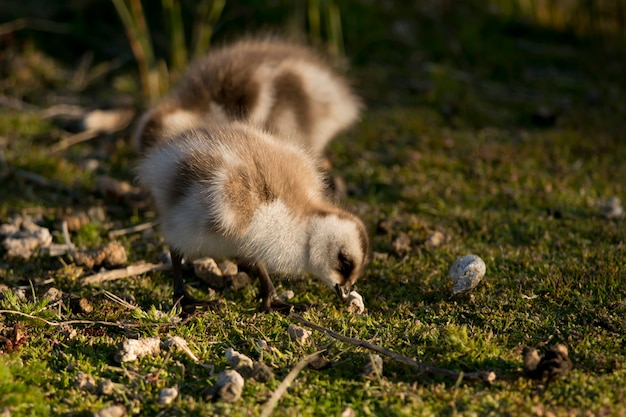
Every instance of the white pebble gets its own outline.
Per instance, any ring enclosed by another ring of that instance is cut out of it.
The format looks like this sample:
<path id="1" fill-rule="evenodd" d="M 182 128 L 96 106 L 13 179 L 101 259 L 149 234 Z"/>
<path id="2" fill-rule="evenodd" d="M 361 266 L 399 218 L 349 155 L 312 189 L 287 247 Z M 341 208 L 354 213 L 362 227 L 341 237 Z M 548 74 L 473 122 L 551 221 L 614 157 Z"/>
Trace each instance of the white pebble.
<path id="1" fill-rule="evenodd" d="M 161 340 L 157 337 L 150 337 L 152 338 L 136 339 L 127 339 L 121 342 L 115 355 L 115 360 L 121 363 L 124 362 L 133 361 L 140 357 L 147 355 L 152 355 L 157 354 L 160 350 Z"/>
<path id="2" fill-rule="evenodd" d="M 250 374 L 253 368 L 254 364 L 252 359 L 245 355 L 231 348 L 228 348 L 225 353 L 225 357 L 231 367 L 245 374 Z"/>
<path id="3" fill-rule="evenodd" d="M 452 289 L 452 295 L 458 295 L 466 293 L 476 287 L 483 278 L 486 272 L 486 266 L 483 260 L 479 257 L 475 255 L 467 255 L 457 259 L 452 266 L 449 274 L 454 282 Z"/>
<path id="4" fill-rule="evenodd" d="M 178 390 L 177 386 L 174 386 L 170 388 L 164 388 L 160 390 L 159 395 L 159 405 L 168 405 L 170 404 L 177 398 L 178 394 Z"/>
<path id="5" fill-rule="evenodd" d="M 291 339 L 301 344 L 306 344 L 308 341 L 312 333 L 308 330 L 296 325 L 290 324 L 287 330 L 289 335 Z"/>
<path id="6" fill-rule="evenodd" d="M 359 293 L 355 291 L 351 291 L 348 297 L 348 309 L 351 313 L 358 314 L 362 314 L 365 310 L 364 302 L 363 298 Z"/>
<path id="7" fill-rule="evenodd" d="M 126 408 L 122 405 L 116 404 L 104 408 L 93 414 L 96 417 L 122 417 L 127 416 Z"/>
<path id="8" fill-rule="evenodd" d="M 241 396 L 244 385 L 244 378 L 235 370 L 225 370 L 218 375 L 218 379 L 215 387 L 216 389 L 216 393 L 223 401 L 230 402 L 236 402 Z"/>

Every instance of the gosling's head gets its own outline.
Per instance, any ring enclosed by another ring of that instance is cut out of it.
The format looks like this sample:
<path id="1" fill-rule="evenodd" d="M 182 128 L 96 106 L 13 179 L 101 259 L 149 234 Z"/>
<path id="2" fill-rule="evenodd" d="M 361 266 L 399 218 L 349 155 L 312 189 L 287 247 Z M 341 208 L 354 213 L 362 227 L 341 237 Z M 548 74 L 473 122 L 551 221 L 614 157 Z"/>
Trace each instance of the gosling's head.
<path id="1" fill-rule="evenodd" d="M 337 294 L 342 302 L 346 302 L 352 286 L 363 273 L 366 264 L 368 260 L 369 246 L 369 239 L 364 225 L 358 218 L 345 212 L 316 215 L 310 223 L 309 252 L 309 271 L 337 292 Z"/>

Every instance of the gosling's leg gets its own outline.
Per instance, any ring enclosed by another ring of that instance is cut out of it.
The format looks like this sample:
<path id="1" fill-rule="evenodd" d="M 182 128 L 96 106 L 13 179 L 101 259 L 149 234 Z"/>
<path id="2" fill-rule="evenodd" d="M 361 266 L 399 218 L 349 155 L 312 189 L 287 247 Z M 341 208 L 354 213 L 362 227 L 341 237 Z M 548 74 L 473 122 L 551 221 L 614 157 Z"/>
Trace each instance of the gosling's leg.
<path id="1" fill-rule="evenodd" d="M 174 298 L 173 296 L 174 305 L 179 304 L 185 314 L 193 314 L 197 306 L 205 306 L 211 304 L 211 301 L 197 299 L 189 295 L 185 287 L 182 272 L 182 255 L 176 249 L 171 249 L 172 267 L 174 275 Z"/>
<path id="2" fill-rule="evenodd" d="M 259 273 L 261 302 L 261 310 L 265 312 L 277 311 L 284 314 L 289 314 L 292 310 L 299 311 L 303 311 L 307 309 L 308 305 L 303 303 L 293 304 L 285 302 L 278 298 L 275 288 L 270 278 L 267 270 L 265 266 L 262 262 L 257 262 L 256 267 Z"/>

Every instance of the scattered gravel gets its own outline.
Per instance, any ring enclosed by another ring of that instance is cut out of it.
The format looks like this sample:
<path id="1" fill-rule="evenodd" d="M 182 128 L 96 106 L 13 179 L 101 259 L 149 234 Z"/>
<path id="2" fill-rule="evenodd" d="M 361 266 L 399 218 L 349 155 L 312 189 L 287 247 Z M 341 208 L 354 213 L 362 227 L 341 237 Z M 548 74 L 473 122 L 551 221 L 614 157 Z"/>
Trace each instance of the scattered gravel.
<path id="1" fill-rule="evenodd" d="M 29 260 L 39 248 L 48 247 L 52 244 L 53 239 L 49 229 L 40 226 L 36 224 L 32 217 L 15 215 L 8 223 L 0 225 L 0 237 L 2 240 L 2 245 L 7 252 L 6 256 L 10 258 L 21 258 L 25 260 Z"/>
<path id="2" fill-rule="evenodd" d="M 618 219 L 624 217 L 624 209 L 619 198 L 614 196 L 606 200 L 601 200 L 596 203 L 600 208 L 602 216 L 607 219 Z"/>
<path id="3" fill-rule="evenodd" d="M 383 372 L 383 361 L 382 357 L 376 354 L 368 354 L 365 359 L 362 375 L 366 378 L 377 378 L 382 376 Z"/>
<path id="4" fill-rule="evenodd" d="M 234 263 L 230 261 L 223 261 L 218 264 L 218 266 L 224 276 L 232 276 L 237 274 L 238 273 L 238 269 L 237 264 Z"/>
<path id="5" fill-rule="evenodd" d="M 568 354 L 568 350 L 566 346 L 561 344 L 557 344 L 549 349 L 542 358 L 534 347 L 526 347 L 523 352 L 524 368 L 526 373 L 529 378 L 538 379 L 545 379 L 549 380 L 567 375 L 573 366 Z"/>
<path id="6" fill-rule="evenodd" d="M 438 231 L 434 231 L 428 238 L 425 244 L 428 248 L 429 247 L 433 248 L 438 247 L 445 243 L 446 239 L 445 235 L 442 232 Z"/>
<path id="7" fill-rule="evenodd" d="M 392 249 L 395 255 L 399 256 L 403 256 L 411 251 L 411 240 L 409 236 L 404 232 L 400 232 L 396 238 L 392 242 Z"/>
<path id="8" fill-rule="evenodd" d="M 95 380 L 92 376 L 81 371 L 79 371 L 75 378 L 75 385 L 79 390 L 84 391 L 91 392 L 95 390 L 96 386 Z"/>
<path id="9" fill-rule="evenodd" d="M 151 338 L 137 339 L 127 339 L 121 342 L 115 355 L 115 360 L 121 363 L 135 360 L 143 356 L 150 355 L 154 355 L 160 352 L 161 340 L 157 337 L 149 337 Z"/>
<path id="10" fill-rule="evenodd" d="M 127 416 L 126 408 L 120 404 L 114 404 L 116 405 L 111 405 L 102 409 L 94 414 L 94 417 L 123 417 Z"/>
<path id="11" fill-rule="evenodd" d="M 102 265 L 108 269 L 112 269 L 125 266 L 128 260 L 126 250 L 122 245 L 115 241 L 112 241 L 103 247 L 93 250 L 78 252 L 74 253 L 74 260 L 77 265 L 92 269 L 96 266 Z"/>
<path id="12" fill-rule="evenodd" d="M 194 260 L 193 263 L 194 272 L 197 277 L 208 284 L 213 288 L 220 289 L 224 288 L 224 280 L 222 272 L 213 258 L 205 257 Z"/>
<path id="13" fill-rule="evenodd" d="M 159 393 L 159 397 L 158 401 L 159 405 L 163 406 L 170 405 L 177 397 L 179 392 L 177 386 L 172 386 L 174 387 L 166 388 L 162 388 Z"/>
<path id="14" fill-rule="evenodd" d="M 296 325 L 290 324 L 287 329 L 289 336 L 292 340 L 297 342 L 301 344 L 307 344 L 312 333 L 312 332 L 302 327 Z"/>
<path id="15" fill-rule="evenodd" d="M 290 300 L 295 297 L 295 295 L 294 291 L 290 290 L 287 290 L 278 295 L 278 298 L 282 301 L 286 301 Z"/>
<path id="16" fill-rule="evenodd" d="M 479 257 L 475 255 L 467 255 L 457 259 L 452 266 L 449 273 L 450 277 L 454 282 L 452 289 L 452 295 L 459 295 L 467 293 L 477 286 L 483 278 L 486 272 L 486 266 L 483 260 Z"/>
<path id="17" fill-rule="evenodd" d="M 101 380 L 97 387 L 96 392 L 99 395 L 109 395 L 113 393 L 115 389 L 114 383 L 109 379 L 105 379 Z"/>
<path id="18" fill-rule="evenodd" d="M 253 378 L 257 381 L 263 383 L 267 382 L 274 379 L 274 374 L 271 368 L 263 362 L 257 361 L 254 365 L 251 376 Z"/>
<path id="19" fill-rule="evenodd" d="M 254 364 L 252 359 L 245 355 L 237 351 L 232 348 L 228 348 L 225 353 L 226 360 L 228 361 L 229 365 L 243 375 L 244 377 L 252 375 Z"/>
<path id="20" fill-rule="evenodd" d="M 226 402 L 232 403 L 239 400 L 244 386 L 244 378 L 235 370 L 225 370 L 219 374 L 214 393 L 214 398 L 218 397 Z"/>

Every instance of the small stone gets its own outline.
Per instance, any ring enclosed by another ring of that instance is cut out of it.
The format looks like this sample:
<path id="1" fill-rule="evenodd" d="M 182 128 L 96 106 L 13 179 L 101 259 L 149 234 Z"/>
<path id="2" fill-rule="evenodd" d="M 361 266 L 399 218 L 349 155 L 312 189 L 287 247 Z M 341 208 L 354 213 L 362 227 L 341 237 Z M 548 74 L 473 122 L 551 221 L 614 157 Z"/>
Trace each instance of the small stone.
<path id="1" fill-rule="evenodd" d="M 290 324 L 287 330 L 289 335 L 292 340 L 297 342 L 301 344 L 307 344 L 312 333 L 306 329 L 296 325 Z"/>
<path id="2" fill-rule="evenodd" d="M 356 417 L 356 413 L 354 409 L 350 407 L 348 407 L 344 409 L 340 415 L 340 417 Z"/>
<path id="3" fill-rule="evenodd" d="M 278 295 L 278 298 L 282 301 L 287 301 L 295 297 L 295 295 L 294 291 L 290 290 L 287 290 Z"/>
<path id="4" fill-rule="evenodd" d="M 92 376 L 81 371 L 79 371 L 75 378 L 75 384 L 81 391 L 85 391 L 89 392 L 93 391 L 96 387 L 95 379 Z"/>
<path id="5" fill-rule="evenodd" d="M 170 388 L 162 388 L 159 393 L 159 397 L 158 401 L 159 405 L 164 406 L 169 405 L 177 398 L 178 394 L 178 390 L 177 386 L 174 386 Z"/>
<path id="6" fill-rule="evenodd" d="M 116 404 L 104 408 L 94 414 L 94 417 L 123 417 L 127 416 L 126 408 L 120 404 Z"/>
<path id="7" fill-rule="evenodd" d="M 218 265 L 224 276 L 229 276 L 236 275 L 238 271 L 238 269 L 237 264 L 234 263 L 230 261 L 223 261 L 218 264 Z"/>
<path id="8" fill-rule="evenodd" d="M 193 263 L 194 272 L 197 277 L 208 284 L 212 287 L 217 289 L 221 289 L 225 287 L 224 277 L 221 270 L 213 258 L 206 257 L 194 260 Z"/>
<path id="9" fill-rule="evenodd" d="M 76 264 L 91 269 L 101 265 L 109 269 L 124 266 L 127 262 L 127 254 L 124 246 L 114 241 L 112 241 L 103 247 L 93 250 L 76 252 L 73 257 Z"/>
<path id="10" fill-rule="evenodd" d="M 58 300 L 62 299 L 63 293 L 62 291 L 56 288 L 52 287 L 48 289 L 44 295 L 44 298 L 46 298 L 52 302 L 58 301 Z"/>
<path id="11" fill-rule="evenodd" d="M 434 231 L 429 237 L 426 242 L 426 246 L 431 247 L 438 247 L 442 245 L 445 241 L 445 236 L 442 232 L 438 231 Z"/>
<path id="12" fill-rule="evenodd" d="M 454 283 L 452 289 L 452 295 L 459 295 L 467 293 L 477 286 L 484 276 L 486 272 L 486 266 L 483 260 L 479 257 L 475 255 L 468 255 L 459 258 L 454 262 L 450 270 L 449 274 Z"/>
<path id="13" fill-rule="evenodd" d="M 397 256 L 402 256 L 406 254 L 411 251 L 411 240 L 407 234 L 403 232 L 400 232 L 397 237 L 393 240 L 392 244 L 392 248 L 394 252 Z"/>
<path id="14" fill-rule="evenodd" d="M 609 219 L 618 219 L 624 217 L 624 210 L 618 197 L 613 197 L 605 201 L 599 201 L 598 204 L 601 209 L 601 214 L 604 218 Z"/>
<path id="15" fill-rule="evenodd" d="M 244 378 L 235 370 L 225 370 L 218 375 L 218 379 L 215 388 L 215 396 L 219 396 L 223 401 L 231 403 L 235 402 L 240 399 L 244 384 Z"/>
<path id="16" fill-rule="evenodd" d="M 542 358 L 535 348 L 529 347 L 525 348 L 523 352 L 524 358 L 524 368 L 528 377 L 535 379 L 545 379 L 550 380 L 567 375 L 573 366 L 568 354 L 568 350 L 566 346 L 561 344 L 557 344 L 549 349 Z"/>
<path id="17" fill-rule="evenodd" d="M 310 368 L 314 370 L 320 371 L 323 370 L 330 368 L 332 364 L 325 356 L 320 354 L 316 356 L 316 357 L 309 361 L 308 366 Z"/>
<path id="18" fill-rule="evenodd" d="M 377 378 L 382 376 L 383 372 L 383 361 L 382 357 L 376 354 L 368 354 L 365 360 L 362 375 L 366 378 Z"/>
<path id="19" fill-rule="evenodd" d="M 229 365 L 235 369 L 244 376 L 250 376 L 252 373 L 254 365 L 252 359 L 245 355 L 231 348 L 228 348 L 225 353 L 226 360 L 228 361 Z"/>
<path id="20" fill-rule="evenodd" d="M 390 234 L 393 232 L 394 228 L 395 220 L 391 218 L 384 218 L 380 220 L 379 220 L 377 224 L 377 234 Z"/>
<path id="21" fill-rule="evenodd" d="M 75 314 L 87 314 L 93 312 L 93 307 L 87 299 L 80 297 L 72 296 L 69 303 L 71 311 Z"/>
<path id="22" fill-rule="evenodd" d="M 18 300 L 23 301 L 27 301 L 27 299 L 26 290 L 23 288 L 16 288 L 13 290 L 13 294 L 17 297 Z"/>
<path id="23" fill-rule="evenodd" d="M 149 337 L 151 338 L 137 339 L 127 339 L 121 342 L 115 355 L 115 360 L 120 363 L 137 360 L 136 359 L 146 355 L 154 355 L 160 352 L 160 339 L 157 337 Z"/>
<path id="24" fill-rule="evenodd" d="M 97 387 L 96 391 L 98 395 L 109 395 L 113 393 L 115 389 L 114 383 L 109 379 L 105 379 L 101 380 Z"/>
<path id="25" fill-rule="evenodd" d="M 348 302 L 348 311 L 354 314 L 362 314 L 365 310 L 364 302 L 363 297 L 359 293 L 355 291 L 351 291 L 348 297 L 347 304 Z"/>
<path id="26" fill-rule="evenodd" d="M 61 324 L 59 327 L 59 332 L 65 337 L 70 340 L 74 339 L 77 335 L 77 331 L 75 328 L 68 324 Z"/>
<path id="27" fill-rule="evenodd" d="M 239 272 L 236 274 L 227 276 L 225 280 L 227 288 L 232 291 L 236 291 L 240 290 L 250 284 L 251 280 L 247 273 L 243 272 Z"/>
<path id="28" fill-rule="evenodd" d="M 259 339 L 256 341 L 257 347 L 258 349 L 263 350 L 267 350 L 269 349 L 267 341 L 263 339 Z"/>
<path id="29" fill-rule="evenodd" d="M 254 365 L 252 372 L 251 377 L 255 379 L 256 381 L 264 383 L 274 379 L 274 374 L 271 368 L 263 362 L 257 361 Z"/>

